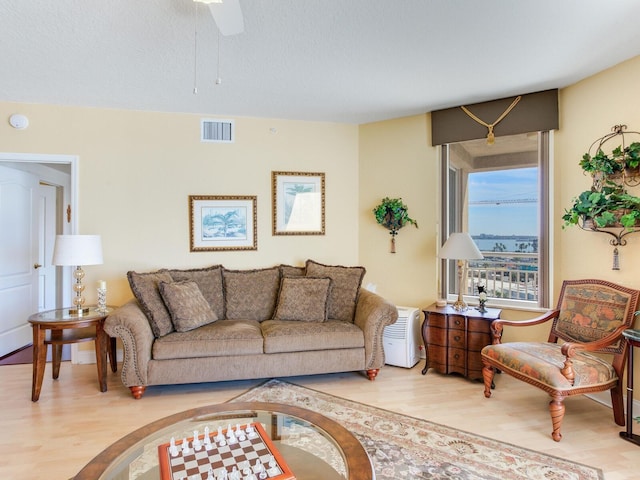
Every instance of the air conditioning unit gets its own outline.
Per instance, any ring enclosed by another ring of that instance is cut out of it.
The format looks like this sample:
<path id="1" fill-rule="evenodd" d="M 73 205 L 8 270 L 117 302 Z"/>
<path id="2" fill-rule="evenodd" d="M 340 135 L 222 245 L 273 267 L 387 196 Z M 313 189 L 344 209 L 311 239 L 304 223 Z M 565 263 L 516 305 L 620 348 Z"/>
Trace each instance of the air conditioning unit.
<path id="1" fill-rule="evenodd" d="M 384 328 L 383 337 L 383 346 L 385 354 L 385 363 L 389 365 L 411 368 L 419 362 L 420 358 L 420 346 L 421 342 L 420 323 L 420 313 L 419 309 L 411 307 L 402 307 L 398 306 L 398 319 L 395 323 Z"/>

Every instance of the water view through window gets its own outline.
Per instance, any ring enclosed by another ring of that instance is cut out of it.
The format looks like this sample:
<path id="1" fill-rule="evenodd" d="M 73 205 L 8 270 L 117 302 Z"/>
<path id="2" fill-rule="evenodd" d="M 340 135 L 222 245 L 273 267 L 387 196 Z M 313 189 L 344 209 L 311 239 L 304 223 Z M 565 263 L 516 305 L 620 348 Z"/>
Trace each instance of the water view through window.
<path id="1" fill-rule="evenodd" d="M 468 218 L 469 232 L 484 256 L 483 260 L 469 262 L 469 293 L 474 294 L 478 284 L 485 285 L 488 296 L 530 301 L 537 301 L 538 297 L 539 228 L 538 167 L 528 167 L 476 172 L 470 172 L 468 178 Z"/>

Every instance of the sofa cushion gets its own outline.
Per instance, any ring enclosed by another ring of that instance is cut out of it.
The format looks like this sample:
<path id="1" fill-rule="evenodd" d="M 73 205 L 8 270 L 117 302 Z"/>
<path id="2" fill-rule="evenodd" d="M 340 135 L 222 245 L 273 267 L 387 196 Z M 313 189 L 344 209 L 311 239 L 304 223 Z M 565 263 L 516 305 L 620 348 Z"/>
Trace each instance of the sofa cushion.
<path id="1" fill-rule="evenodd" d="M 260 324 L 264 341 L 264 353 L 273 353 L 354 348 L 364 348 L 364 335 L 362 330 L 354 324 L 342 321 L 330 320 L 323 322 L 307 322 L 276 320 L 267 320 Z"/>
<path id="2" fill-rule="evenodd" d="M 159 291 L 170 313 L 174 329 L 178 332 L 185 332 L 216 321 L 218 317 L 202 294 L 196 282 L 192 281 L 175 282 L 169 283 L 160 281 L 159 286 Z"/>
<path id="3" fill-rule="evenodd" d="M 328 318 L 352 322 L 354 318 L 359 289 L 366 270 L 361 266 L 348 267 L 336 265 L 324 265 L 311 260 L 307 260 L 306 265 L 306 275 L 312 277 L 330 277 L 333 283 L 329 297 L 329 309 Z"/>
<path id="4" fill-rule="evenodd" d="M 127 277 L 131 288 L 144 313 L 147 317 L 155 338 L 168 334 L 174 330 L 170 315 L 160 294 L 158 286 L 160 281 L 171 282 L 172 278 L 166 270 L 162 270 L 155 272 L 143 273 L 139 273 L 132 271 L 127 272 Z"/>
<path id="5" fill-rule="evenodd" d="M 167 270 L 174 281 L 194 281 L 198 286 L 204 297 L 208 302 L 218 319 L 225 318 L 222 273 L 223 267 L 219 265 L 209 267 L 200 269 L 187 269 L 183 270 L 173 269 Z"/>
<path id="6" fill-rule="evenodd" d="M 301 267 L 282 264 L 279 266 L 280 270 L 281 277 L 290 276 L 288 277 L 297 276 L 305 276 L 306 270 L 304 266 Z"/>
<path id="7" fill-rule="evenodd" d="M 152 352 L 153 359 L 158 360 L 220 356 L 253 355 L 263 353 L 263 340 L 260 325 L 257 321 L 236 320 L 219 320 L 212 323 L 187 332 L 175 332 L 158 339 L 153 343 Z M 196 363 L 193 368 L 198 368 Z"/>
<path id="8" fill-rule="evenodd" d="M 280 271 L 278 267 L 253 270 L 223 270 L 226 311 L 226 319 L 239 319 L 260 321 L 272 318 L 275 308 L 280 282 Z"/>
<path id="9" fill-rule="evenodd" d="M 329 294 L 331 289 L 332 281 L 330 278 L 325 278 L 303 277 L 300 276 L 296 277 L 286 277 L 282 278 L 276 308 L 273 319 L 280 320 L 297 320 L 309 322 L 324 322 L 327 318 Z"/>

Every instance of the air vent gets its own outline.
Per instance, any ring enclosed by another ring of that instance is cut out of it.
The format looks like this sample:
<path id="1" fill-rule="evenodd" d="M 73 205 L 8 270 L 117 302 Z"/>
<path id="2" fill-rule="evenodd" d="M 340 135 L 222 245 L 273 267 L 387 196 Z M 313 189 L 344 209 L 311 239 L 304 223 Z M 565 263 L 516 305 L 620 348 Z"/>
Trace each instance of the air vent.
<path id="1" fill-rule="evenodd" d="M 220 143 L 233 143 L 235 140 L 234 120 L 229 120 L 201 119 L 201 142 Z"/>

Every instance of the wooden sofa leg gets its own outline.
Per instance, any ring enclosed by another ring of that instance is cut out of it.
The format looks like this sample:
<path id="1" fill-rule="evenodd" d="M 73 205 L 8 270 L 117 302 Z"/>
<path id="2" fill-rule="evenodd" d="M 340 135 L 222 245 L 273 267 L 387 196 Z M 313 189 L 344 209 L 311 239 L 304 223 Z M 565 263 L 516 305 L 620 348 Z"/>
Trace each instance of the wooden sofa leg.
<path id="1" fill-rule="evenodd" d="M 135 399 L 140 399 L 143 395 L 145 393 L 146 387 L 147 386 L 131 386 L 129 388 L 132 394 Z"/>
<path id="2" fill-rule="evenodd" d="M 374 381 L 379 372 L 379 369 L 370 369 L 366 372 L 370 381 Z"/>
<path id="3" fill-rule="evenodd" d="M 565 411 L 565 407 L 563 401 L 565 399 L 561 396 L 554 396 L 549 404 L 549 408 L 551 416 L 553 428 L 552 437 L 554 441 L 558 442 L 562 439 L 561 428 L 562 423 Z"/>

